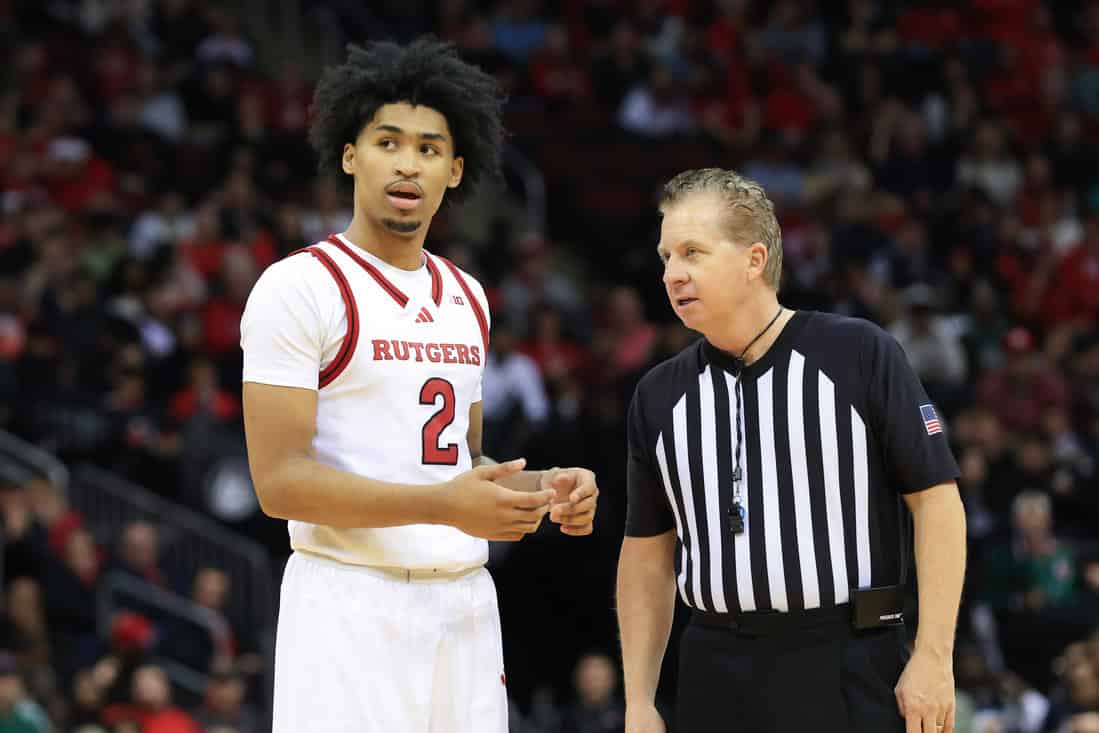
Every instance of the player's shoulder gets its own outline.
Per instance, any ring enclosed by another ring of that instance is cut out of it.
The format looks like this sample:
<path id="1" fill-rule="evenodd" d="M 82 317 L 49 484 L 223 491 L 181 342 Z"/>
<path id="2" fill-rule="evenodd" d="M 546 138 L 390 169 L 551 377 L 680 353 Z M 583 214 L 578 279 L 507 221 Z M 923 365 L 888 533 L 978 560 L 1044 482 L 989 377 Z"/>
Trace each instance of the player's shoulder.
<path id="1" fill-rule="evenodd" d="M 325 313 L 342 305 L 343 301 L 338 284 L 321 260 L 309 253 L 307 247 L 287 255 L 266 267 L 257 280 L 249 296 L 249 310 L 256 308 L 281 310 L 288 308 L 294 310 L 307 309 Z"/>
<path id="2" fill-rule="evenodd" d="M 269 287 L 296 290 L 315 290 L 318 286 L 327 291 L 333 283 L 333 276 L 318 257 L 314 256 L 310 250 L 317 249 L 324 252 L 324 242 L 308 247 L 304 247 L 289 254 L 269 265 L 260 275 L 260 281 Z"/>

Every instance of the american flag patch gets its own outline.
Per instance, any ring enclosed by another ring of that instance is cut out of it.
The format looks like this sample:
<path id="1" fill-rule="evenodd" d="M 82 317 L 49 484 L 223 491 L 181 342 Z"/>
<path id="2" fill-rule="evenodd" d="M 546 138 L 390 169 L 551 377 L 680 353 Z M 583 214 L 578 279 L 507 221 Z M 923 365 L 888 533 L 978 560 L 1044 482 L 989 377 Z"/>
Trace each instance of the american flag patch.
<path id="1" fill-rule="evenodd" d="M 933 405 L 930 404 L 920 405 L 920 410 L 928 436 L 929 435 L 941 434 L 942 430 L 939 419 Z"/>

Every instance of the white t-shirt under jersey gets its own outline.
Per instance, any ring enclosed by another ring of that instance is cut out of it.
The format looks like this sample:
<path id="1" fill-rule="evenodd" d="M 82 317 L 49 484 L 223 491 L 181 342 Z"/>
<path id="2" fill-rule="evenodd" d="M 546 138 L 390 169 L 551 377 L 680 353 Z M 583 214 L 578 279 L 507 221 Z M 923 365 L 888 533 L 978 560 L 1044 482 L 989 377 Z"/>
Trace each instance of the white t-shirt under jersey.
<path id="1" fill-rule="evenodd" d="M 358 339 L 344 369 L 326 385 L 319 386 L 319 373 L 336 358 L 349 328 L 344 300 L 335 278 L 317 258 L 304 252 L 272 264 L 260 277 L 248 299 L 241 325 L 243 381 L 318 390 L 317 431 L 312 444 L 317 459 L 327 465 L 372 479 L 409 484 L 445 482 L 472 467 L 467 441 L 470 405 L 480 400 L 489 311 L 483 288 L 469 275 L 461 273 L 469 293 L 445 261 L 425 252 L 425 264 L 415 271 L 401 271 L 341 238 L 318 244 L 346 277 L 356 305 Z M 342 529 L 290 520 L 291 547 L 353 564 L 407 568 L 465 569 L 483 564 L 487 558 L 487 543 L 446 525 L 415 525 L 381 528 Z M 470 293 L 479 302 L 484 318 L 479 320 L 469 301 Z"/>

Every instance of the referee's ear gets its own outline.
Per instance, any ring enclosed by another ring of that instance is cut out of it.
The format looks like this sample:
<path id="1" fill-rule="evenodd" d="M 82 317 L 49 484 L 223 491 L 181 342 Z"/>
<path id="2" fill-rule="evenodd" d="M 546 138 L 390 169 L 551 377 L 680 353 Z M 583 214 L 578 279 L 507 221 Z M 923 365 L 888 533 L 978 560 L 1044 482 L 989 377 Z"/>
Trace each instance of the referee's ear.
<path id="1" fill-rule="evenodd" d="M 766 245 L 758 241 L 748 246 L 748 267 L 747 272 L 749 281 L 764 277 L 768 260 L 768 251 Z"/>

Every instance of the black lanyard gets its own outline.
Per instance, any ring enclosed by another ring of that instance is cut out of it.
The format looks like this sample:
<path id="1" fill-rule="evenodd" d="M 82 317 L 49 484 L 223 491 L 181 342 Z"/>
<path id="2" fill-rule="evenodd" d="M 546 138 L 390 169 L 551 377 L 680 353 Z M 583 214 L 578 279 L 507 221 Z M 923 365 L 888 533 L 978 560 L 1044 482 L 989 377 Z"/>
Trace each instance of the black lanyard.
<path id="1" fill-rule="evenodd" d="M 747 351 L 772 327 L 784 310 L 781 305 L 775 315 L 767 325 L 751 340 L 738 357 L 732 361 L 736 369 L 736 378 L 733 387 L 736 399 L 736 433 L 735 466 L 732 477 L 733 487 L 733 499 L 728 518 L 730 531 L 734 534 L 742 534 L 745 528 L 746 511 L 741 500 L 742 467 L 741 462 L 742 439 L 741 400 L 741 378 L 745 367 L 744 358 Z"/>

